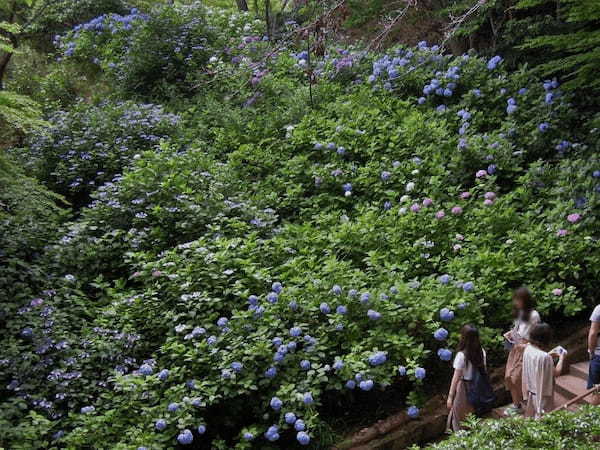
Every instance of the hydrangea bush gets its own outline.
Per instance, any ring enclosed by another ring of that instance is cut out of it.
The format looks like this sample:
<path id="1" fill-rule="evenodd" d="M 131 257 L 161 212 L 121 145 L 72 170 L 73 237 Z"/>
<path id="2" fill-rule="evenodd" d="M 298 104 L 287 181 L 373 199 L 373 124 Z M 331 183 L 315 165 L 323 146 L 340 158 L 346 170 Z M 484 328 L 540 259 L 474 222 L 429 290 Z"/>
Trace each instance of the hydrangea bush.
<path id="1" fill-rule="evenodd" d="M 324 447 L 332 443 L 327 428 L 332 416 L 398 388 L 406 392 L 405 411 L 415 420 L 433 378 L 448 376 L 461 325 L 468 322 L 479 325 L 491 360 L 500 353 L 499 329 L 508 325 L 510 290 L 524 282 L 534 291 L 541 314 L 573 315 L 584 309 L 599 275 L 597 230 L 600 166 L 593 152 L 598 138 L 575 126 L 578 118 L 556 80 L 537 81 L 527 72 L 506 73 L 501 56 L 485 60 L 473 54 L 451 57 L 426 44 L 391 49 L 386 55 L 334 47 L 315 60 L 314 109 L 309 106 L 306 79 L 308 57 L 302 48 L 279 49 L 257 65 L 268 46 L 246 14 L 227 19 L 223 13 L 177 14 L 168 9 L 94 19 L 60 40 L 66 58 L 82 58 L 96 64 L 107 79 L 137 80 L 161 67 L 165 72 L 137 89 L 126 83 L 128 92 L 149 99 L 162 90 L 151 83 L 170 82 L 185 65 L 196 82 L 209 79 L 223 82 L 171 106 L 179 115 L 166 114 L 159 106 L 142 104 L 79 105 L 73 112 L 59 113 L 50 134 L 33 141 L 28 150 L 45 172 L 40 176 L 61 192 L 91 193 L 91 200 L 46 248 L 44 259 L 49 276 L 43 291 L 15 301 L 10 317 L 7 358 L 2 361 L 2 383 L 10 388 L 2 423 L 31 427 L 46 416 L 44 440 L 76 449 L 97 441 L 110 448 L 162 448 L 199 445 L 213 448 Z M 141 57 L 141 39 L 161 24 L 166 25 L 157 50 Z M 203 47 L 185 64 L 171 47 L 181 40 L 187 53 L 196 44 Z"/>
<path id="2" fill-rule="evenodd" d="M 80 102 L 68 111 L 57 111 L 50 118 L 50 128 L 34 137 L 28 143 L 26 155 L 20 149 L 18 155 L 26 160 L 26 164 L 32 167 L 37 176 L 56 191 L 78 202 L 88 202 L 89 194 L 121 173 L 125 167 L 129 166 L 139 152 L 153 149 L 159 150 L 161 140 L 169 139 L 176 132 L 179 119 L 177 115 L 168 113 L 159 105 L 124 102 L 104 102 L 98 105 L 90 105 Z"/>

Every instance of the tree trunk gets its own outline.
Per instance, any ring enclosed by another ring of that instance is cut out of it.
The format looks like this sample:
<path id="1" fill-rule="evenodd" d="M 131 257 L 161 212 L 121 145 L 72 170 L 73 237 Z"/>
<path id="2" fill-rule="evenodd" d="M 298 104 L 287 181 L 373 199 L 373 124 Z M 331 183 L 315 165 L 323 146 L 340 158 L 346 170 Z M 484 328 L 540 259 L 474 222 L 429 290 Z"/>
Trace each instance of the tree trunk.
<path id="1" fill-rule="evenodd" d="M 236 0 L 237 6 L 238 6 L 238 10 L 243 11 L 247 11 L 249 10 L 248 5 L 246 0 Z"/>
<path id="2" fill-rule="evenodd" d="M 270 0 L 265 0 L 265 19 L 267 31 L 267 35 L 270 40 L 271 36 L 271 30 L 272 32 L 271 23 L 271 15 Z"/>
<path id="3" fill-rule="evenodd" d="M 6 53 L 0 57 L 0 90 L 4 90 L 4 82 L 3 84 L 4 77 L 6 73 L 9 62 L 12 57 L 13 53 Z"/>

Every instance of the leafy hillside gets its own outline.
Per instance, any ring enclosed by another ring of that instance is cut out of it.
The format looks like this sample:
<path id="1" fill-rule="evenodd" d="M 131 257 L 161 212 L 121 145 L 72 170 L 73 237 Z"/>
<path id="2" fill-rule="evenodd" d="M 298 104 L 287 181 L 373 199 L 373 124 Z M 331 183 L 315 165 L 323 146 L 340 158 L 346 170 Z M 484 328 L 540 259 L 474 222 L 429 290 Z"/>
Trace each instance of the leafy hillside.
<path id="1" fill-rule="evenodd" d="M 509 291 L 522 283 L 531 286 L 544 317 L 567 318 L 587 309 L 595 297 L 600 258 L 597 223 L 600 200 L 599 137 L 593 121 L 583 117 L 556 79 L 541 80 L 526 70 L 508 71 L 501 56 L 444 55 L 436 45 L 397 46 L 381 52 L 331 43 L 320 52 L 307 48 L 306 35 L 295 22 L 284 26 L 287 39 L 275 42 L 262 35 L 263 23 L 247 13 L 211 9 L 196 3 L 100 15 L 55 38 L 58 53 L 41 78 L 37 101 L 48 106 L 47 126 L 7 152 L 40 184 L 9 163 L 0 200 L 1 260 L 2 331 L 0 445 L 10 448 L 171 448 L 188 445 L 198 448 L 326 448 L 336 437 L 341 413 L 364 414 L 362 407 L 399 391 L 413 418 L 439 376 L 447 372 L 462 324 L 478 323 L 492 359 L 501 353 L 498 330 L 509 323 Z M 79 91 L 71 82 L 86 78 L 88 97 L 76 99 L 64 94 Z M 47 190 L 60 193 L 59 208 L 40 207 L 37 201 L 54 197 Z M 21 202 L 23 183 L 30 185 L 36 202 Z"/>

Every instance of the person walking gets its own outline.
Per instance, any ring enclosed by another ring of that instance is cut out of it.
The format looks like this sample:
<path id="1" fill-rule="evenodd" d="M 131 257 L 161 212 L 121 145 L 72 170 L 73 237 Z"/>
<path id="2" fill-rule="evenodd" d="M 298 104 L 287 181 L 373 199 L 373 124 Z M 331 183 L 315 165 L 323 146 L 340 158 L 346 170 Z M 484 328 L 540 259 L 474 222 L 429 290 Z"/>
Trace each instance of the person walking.
<path id="1" fill-rule="evenodd" d="M 481 345 L 478 329 L 472 325 L 469 324 L 462 326 L 460 339 L 453 365 L 454 371 L 447 402 L 449 413 L 447 421 L 447 430 L 457 431 L 461 429 L 461 422 L 465 419 L 467 415 L 475 411 L 474 406 L 470 403 L 467 395 L 468 385 L 473 378 L 475 370 L 485 369 L 486 363 L 486 354 Z"/>
<path id="2" fill-rule="evenodd" d="M 535 302 L 528 288 L 523 286 L 517 289 L 512 296 L 514 324 L 512 329 L 503 335 L 511 348 L 508 358 L 505 371 L 505 384 L 511 395 L 512 401 L 512 405 L 505 409 L 504 414 L 508 416 L 518 415 L 523 413 L 523 401 L 526 395 L 523 391 L 522 382 L 523 354 L 529 340 L 530 331 L 532 327 L 541 322 L 540 315 L 535 309 Z"/>
<path id="3" fill-rule="evenodd" d="M 523 391 L 527 393 L 527 406 L 525 412 L 525 417 L 540 418 L 546 413 L 550 412 L 555 407 L 553 402 L 555 379 L 562 373 L 566 352 L 562 352 L 558 355 L 558 361 L 555 367 L 552 355 L 546 351 L 550 344 L 552 336 L 552 331 L 550 326 L 545 323 L 541 323 L 534 326 L 530 331 L 529 341 L 523 354 Z"/>
<path id="4" fill-rule="evenodd" d="M 587 387 L 589 389 L 596 385 L 600 385 L 600 303 L 594 309 L 590 317 L 591 326 L 588 335 L 587 344 L 590 361 L 589 367 Z M 596 405 L 600 405 L 600 395 L 594 393 L 591 398 L 591 402 Z"/>

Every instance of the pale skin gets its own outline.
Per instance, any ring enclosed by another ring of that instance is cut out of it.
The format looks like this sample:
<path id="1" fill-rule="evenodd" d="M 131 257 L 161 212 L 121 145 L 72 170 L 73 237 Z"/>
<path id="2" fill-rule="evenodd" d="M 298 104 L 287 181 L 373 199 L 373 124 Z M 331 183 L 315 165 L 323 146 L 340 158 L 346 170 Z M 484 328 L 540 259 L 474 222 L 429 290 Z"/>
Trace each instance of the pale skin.
<path id="1" fill-rule="evenodd" d="M 451 384 L 447 401 L 447 407 L 450 411 L 452 408 L 453 402 L 456 392 L 459 383 L 463 376 L 463 369 L 455 369 L 454 372 Z"/>
<path id="2" fill-rule="evenodd" d="M 588 353 L 590 356 L 590 360 L 594 353 L 596 348 L 597 342 L 597 337 L 600 332 L 600 322 L 592 322 L 590 328 L 588 335 L 587 343 Z M 600 405 L 600 395 L 592 395 L 591 402 L 595 405 Z"/>

